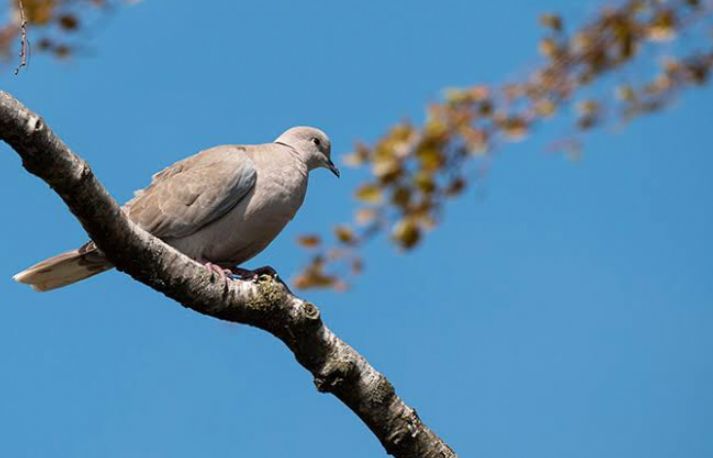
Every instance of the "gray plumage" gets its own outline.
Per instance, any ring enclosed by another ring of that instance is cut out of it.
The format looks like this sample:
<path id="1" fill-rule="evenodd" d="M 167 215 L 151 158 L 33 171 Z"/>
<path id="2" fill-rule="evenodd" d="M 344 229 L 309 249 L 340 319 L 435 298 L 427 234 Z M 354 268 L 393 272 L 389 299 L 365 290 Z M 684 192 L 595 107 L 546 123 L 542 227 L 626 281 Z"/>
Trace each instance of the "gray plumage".
<path id="1" fill-rule="evenodd" d="M 297 212 L 305 198 L 309 171 L 319 167 L 328 168 L 338 176 L 339 172 L 330 159 L 331 145 L 327 136 L 317 128 L 295 127 L 285 132 L 272 143 L 259 145 L 228 145 L 211 148 L 178 162 L 154 175 L 150 185 L 137 193 L 123 208 L 129 218 L 141 227 L 195 260 L 228 268 L 239 265 L 253 257 L 267 247 Z M 111 269 L 112 265 L 90 241 L 80 248 L 43 261 L 14 276 L 15 280 L 30 285 L 39 292 L 55 289 Z"/>

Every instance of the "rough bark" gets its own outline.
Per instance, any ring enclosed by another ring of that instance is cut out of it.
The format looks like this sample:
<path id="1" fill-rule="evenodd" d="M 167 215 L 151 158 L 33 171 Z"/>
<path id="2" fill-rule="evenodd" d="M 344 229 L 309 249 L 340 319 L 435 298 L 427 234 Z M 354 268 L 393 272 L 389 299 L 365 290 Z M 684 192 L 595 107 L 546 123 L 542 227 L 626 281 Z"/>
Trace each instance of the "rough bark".
<path id="1" fill-rule="evenodd" d="M 416 412 L 400 399 L 390 382 L 350 346 L 335 335 L 322 321 L 318 307 L 295 296 L 274 279 L 263 277 L 257 282 L 226 280 L 218 276 L 135 225 L 125 217 L 119 206 L 97 179 L 85 161 L 71 151 L 50 129 L 39 116 L 30 111 L 9 94 L 0 91 L 0 137 L 18 153 L 26 169 L 46 182 L 61 197 L 89 235 L 118 269 L 196 312 L 223 320 L 249 325 L 265 330 L 284 342 L 294 354 L 298 362 L 313 375 L 316 388 L 320 391 L 332 393 L 361 418 L 391 455 L 398 457 L 456 457 L 455 452 L 421 421 Z"/>

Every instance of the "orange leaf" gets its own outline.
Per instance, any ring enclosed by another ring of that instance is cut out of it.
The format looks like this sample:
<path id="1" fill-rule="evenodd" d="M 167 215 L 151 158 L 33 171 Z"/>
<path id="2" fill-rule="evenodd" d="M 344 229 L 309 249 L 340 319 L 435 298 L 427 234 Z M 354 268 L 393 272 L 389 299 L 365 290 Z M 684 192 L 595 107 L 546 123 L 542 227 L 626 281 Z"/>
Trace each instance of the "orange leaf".
<path id="1" fill-rule="evenodd" d="M 348 244 L 354 244 L 357 240 L 353 230 L 346 226 L 340 225 L 335 228 L 334 231 L 337 238 L 341 243 Z"/>
<path id="2" fill-rule="evenodd" d="M 306 248 L 313 248 L 319 246 L 321 243 L 321 239 L 319 236 L 310 234 L 311 235 L 303 235 L 298 238 L 298 243 L 302 246 Z"/>

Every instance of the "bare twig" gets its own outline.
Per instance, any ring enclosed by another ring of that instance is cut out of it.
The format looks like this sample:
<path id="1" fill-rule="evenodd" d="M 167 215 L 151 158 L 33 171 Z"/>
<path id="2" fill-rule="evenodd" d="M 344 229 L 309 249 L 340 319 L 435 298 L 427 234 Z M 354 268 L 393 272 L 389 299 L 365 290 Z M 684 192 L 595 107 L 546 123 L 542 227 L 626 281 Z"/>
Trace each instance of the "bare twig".
<path id="1" fill-rule="evenodd" d="M 20 14 L 20 28 L 21 40 L 20 63 L 16 68 L 14 72 L 15 76 L 19 74 L 21 68 L 28 66 L 28 56 L 30 51 L 30 47 L 29 40 L 27 34 L 27 20 L 25 14 L 23 2 L 22 0 L 17 0 L 17 4 Z"/>

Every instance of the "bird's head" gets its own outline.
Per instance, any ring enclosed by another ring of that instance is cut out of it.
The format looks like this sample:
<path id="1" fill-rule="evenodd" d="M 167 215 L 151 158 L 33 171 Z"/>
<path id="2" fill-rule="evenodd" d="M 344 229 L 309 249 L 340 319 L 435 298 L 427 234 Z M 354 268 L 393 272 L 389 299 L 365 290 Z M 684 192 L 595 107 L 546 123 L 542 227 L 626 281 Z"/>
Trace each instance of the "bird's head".
<path id="1" fill-rule="evenodd" d="M 328 169 L 338 177 L 340 176 L 340 172 L 331 159 L 331 143 L 328 136 L 324 132 L 319 129 L 310 127 L 294 127 L 287 130 L 276 139 L 275 143 L 287 145 L 296 151 L 310 170 L 321 167 Z"/>

